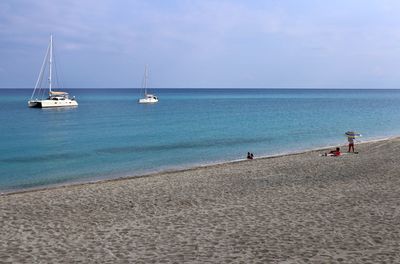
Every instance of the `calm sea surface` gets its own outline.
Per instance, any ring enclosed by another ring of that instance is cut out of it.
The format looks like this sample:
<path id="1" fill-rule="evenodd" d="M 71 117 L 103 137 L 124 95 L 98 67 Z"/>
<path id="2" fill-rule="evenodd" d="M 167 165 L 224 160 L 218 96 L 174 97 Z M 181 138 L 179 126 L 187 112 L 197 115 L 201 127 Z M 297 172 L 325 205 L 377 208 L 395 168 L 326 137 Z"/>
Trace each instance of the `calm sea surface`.
<path id="1" fill-rule="evenodd" d="M 342 134 L 348 130 L 357 130 L 364 135 L 363 140 L 400 135 L 400 90 L 342 90 L 264 89 L 168 89 L 152 90 L 160 97 L 160 103 L 153 105 L 141 105 L 136 103 L 140 91 L 132 89 L 80 89 L 70 90 L 71 95 L 75 95 L 80 107 L 69 109 L 31 109 L 26 106 L 32 90 L 20 89 L 0 89 L 0 190 L 5 191 L 59 184 L 142 174 L 157 171 L 244 158 L 248 150 L 258 156 L 276 154 L 343 143 L 347 140 Z"/>

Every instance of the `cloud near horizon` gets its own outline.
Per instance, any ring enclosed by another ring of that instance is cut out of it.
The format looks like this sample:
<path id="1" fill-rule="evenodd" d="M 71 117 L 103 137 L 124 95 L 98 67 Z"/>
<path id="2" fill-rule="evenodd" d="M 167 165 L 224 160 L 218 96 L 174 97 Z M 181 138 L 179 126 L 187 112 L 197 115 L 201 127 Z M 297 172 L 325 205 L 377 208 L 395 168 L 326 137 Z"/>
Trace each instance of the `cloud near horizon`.
<path id="1" fill-rule="evenodd" d="M 32 87 L 40 66 L 50 33 L 54 34 L 57 55 L 63 78 L 70 87 L 139 87 L 144 64 L 150 64 L 152 87 L 194 88 L 198 87 L 289 88 L 398 88 L 400 81 L 397 72 L 399 65 L 400 18 L 396 15 L 400 12 L 400 2 L 386 0 L 380 1 L 362 0 L 329 2 L 316 0 L 298 1 L 230 1 L 218 0 L 134 1 L 88 0 L 52 1 L 7 0 L 0 2 L 0 69 L 0 87 Z"/>

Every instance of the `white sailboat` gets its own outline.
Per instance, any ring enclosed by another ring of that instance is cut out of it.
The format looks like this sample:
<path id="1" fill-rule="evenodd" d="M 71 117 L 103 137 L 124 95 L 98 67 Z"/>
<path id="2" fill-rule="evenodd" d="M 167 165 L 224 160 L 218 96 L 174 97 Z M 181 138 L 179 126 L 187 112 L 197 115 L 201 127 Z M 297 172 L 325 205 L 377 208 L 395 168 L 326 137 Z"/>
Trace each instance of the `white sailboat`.
<path id="1" fill-rule="evenodd" d="M 156 95 L 150 94 L 147 93 L 148 77 L 148 68 L 146 64 L 145 69 L 145 71 L 143 79 L 142 87 L 144 91 L 144 97 L 139 99 L 138 102 L 138 103 L 145 104 L 153 104 L 158 102 L 158 99 Z"/>
<path id="2" fill-rule="evenodd" d="M 39 75 L 33 92 L 28 104 L 29 107 L 45 108 L 56 107 L 69 107 L 78 106 L 78 103 L 75 99 L 75 97 L 69 99 L 69 94 L 65 92 L 53 90 L 53 70 L 54 66 L 53 45 L 53 38 L 51 34 L 50 38 L 50 42 L 48 47 L 46 53 Z M 44 75 L 47 67 L 48 65 L 48 75 L 49 73 L 48 81 L 48 95 L 45 99 L 43 98 L 47 90 L 47 88 L 43 88 L 41 84 Z"/>

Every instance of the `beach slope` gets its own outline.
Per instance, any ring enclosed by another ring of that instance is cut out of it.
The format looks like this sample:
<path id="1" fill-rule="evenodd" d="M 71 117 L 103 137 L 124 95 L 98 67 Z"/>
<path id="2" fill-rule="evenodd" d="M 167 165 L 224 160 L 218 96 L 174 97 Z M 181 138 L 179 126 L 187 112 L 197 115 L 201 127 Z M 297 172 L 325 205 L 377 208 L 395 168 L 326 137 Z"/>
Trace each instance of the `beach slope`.
<path id="1" fill-rule="evenodd" d="M 77 185 L 4 195 L 0 196 L 0 262 L 21 263 L 77 263 L 128 263 L 177 263 L 194 262 L 233 263 L 400 263 L 400 138 L 357 145 L 359 154 L 349 154 L 337 157 L 320 157 L 324 150 L 203 167 L 175 172 L 162 173 L 144 177 Z"/>

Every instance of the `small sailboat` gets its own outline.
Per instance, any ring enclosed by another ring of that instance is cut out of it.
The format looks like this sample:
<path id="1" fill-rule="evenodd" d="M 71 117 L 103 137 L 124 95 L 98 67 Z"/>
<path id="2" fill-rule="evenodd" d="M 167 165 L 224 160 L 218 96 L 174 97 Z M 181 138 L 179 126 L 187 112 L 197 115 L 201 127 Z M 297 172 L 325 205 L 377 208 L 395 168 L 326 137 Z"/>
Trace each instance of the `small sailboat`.
<path id="1" fill-rule="evenodd" d="M 139 99 L 138 102 L 138 103 L 145 104 L 153 104 L 158 102 L 158 97 L 152 94 L 148 94 L 147 92 L 148 78 L 148 67 L 146 64 L 145 69 L 145 71 L 143 79 L 142 88 L 144 92 L 144 97 Z"/>
<path id="2" fill-rule="evenodd" d="M 69 94 L 65 92 L 53 90 L 53 70 L 55 70 L 53 51 L 53 37 L 51 34 L 50 38 L 50 42 L 48 47 L 46 53 L 39 75 L 33 92 L 28 104 L 29 107 L 43 108 L 58 107 L 69 107 L 78 106 L 78 103 L 75 99 L 75 97 L 69 98 Z M 47 67 L 48 69 L 48 88 L 42 88 L 42 81 Z M 45 92 L 48 89 L 48 96 L 44 99 Z M 58 78 L 55 79 L 58 80 Z"/>

